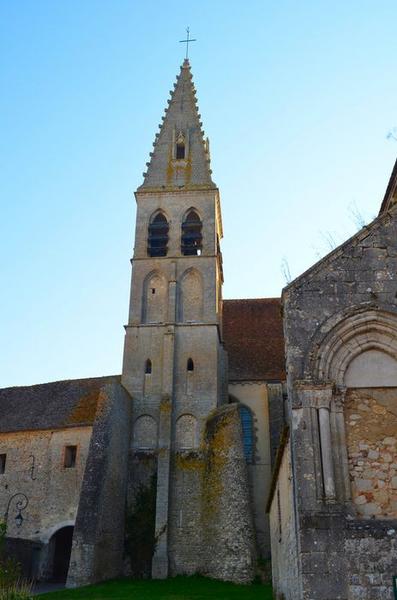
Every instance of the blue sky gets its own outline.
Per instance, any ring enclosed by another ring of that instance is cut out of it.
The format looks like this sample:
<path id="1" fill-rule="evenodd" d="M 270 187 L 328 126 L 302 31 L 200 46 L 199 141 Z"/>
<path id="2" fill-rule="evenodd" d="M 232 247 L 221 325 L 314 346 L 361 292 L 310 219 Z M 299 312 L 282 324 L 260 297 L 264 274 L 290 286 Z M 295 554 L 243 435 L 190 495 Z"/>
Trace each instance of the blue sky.
<path id="1" fill-rule="evenodd" d="M 135 210 L 133 191 L 140 184 L 157 127 L 183 57 L 182 37 L 188 24 L 197 42 L 191 45 L 191 63 L 206 134 L 210 137 L 214 178 L 221 190 L 224 236 L 225 298 L 278 296 L 285 282 L 280 264 L 285 259 L 294 278 L 329 251 L 329 238 L 339 243 L 357 230 L 355 211 L 368 222 L 377 214 L 397 152 L 397 143 L 386 139 L 387 132 L 397 124 L 396 32 L 397 5 L 396 1 L 249 1 L 244 3 L 227 0 L 181 3 L 173 0 L 146 3 L 130 0 L 3 0 L 0 4 L 0 190 L 2 212 L 0 245 L 1 309 L 0 386 L 29 384 L 59 379 L 120 373 L 124 330 L 127 315 Z"/>

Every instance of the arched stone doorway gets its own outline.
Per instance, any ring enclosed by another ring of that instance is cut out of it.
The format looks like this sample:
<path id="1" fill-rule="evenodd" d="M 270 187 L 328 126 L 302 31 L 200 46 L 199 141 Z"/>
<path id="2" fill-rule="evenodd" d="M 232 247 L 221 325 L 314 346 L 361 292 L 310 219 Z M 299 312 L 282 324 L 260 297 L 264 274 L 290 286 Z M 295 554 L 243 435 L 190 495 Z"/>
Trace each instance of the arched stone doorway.
<path id="1" fill-rule="evenodd" d="M 50 542 L 53 549 L 53 556 L 52 579 L 53 581 L 62 582 L 66 582 L 69 567 L 71 552 L 74 527 L 72 526 L 67 526 L 58 530 L 52 537 Z"/>

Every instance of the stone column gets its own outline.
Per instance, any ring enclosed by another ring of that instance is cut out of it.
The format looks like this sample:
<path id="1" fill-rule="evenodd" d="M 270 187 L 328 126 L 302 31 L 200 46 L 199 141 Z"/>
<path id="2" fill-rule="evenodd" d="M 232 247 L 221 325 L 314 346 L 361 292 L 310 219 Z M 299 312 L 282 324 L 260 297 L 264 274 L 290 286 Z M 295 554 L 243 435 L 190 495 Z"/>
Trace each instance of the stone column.
<path id="1" fill-rule="evenodd" d="M 333 393 L 333 385 L 327 382 L 321 383 L 315 383 L 309 380 L 302 380 L 295 383 L 295 389 L 294 402 L 292 403 L 293 415 L 292 427 L 295 440 L 296 468 L 300 468 L 298 487 L 300 492 L 306 494 L 305 503 L 305 508 L 313 508 L 317 502 L 325 500 L 329 502 L 335 501 L 335 480 L 330 418 L 330 406 Z"/>
<path id="2" fill-rule="evenodd" d="M 335 435 L 338 453 L 338 465 L 337 465 L 340 475 L 340 488 L 341 500 L 347 502 L 351 500 L 351 490 L 349 472 L 347 445 L 345 426 L 344 407 L 344 403 L 346 388 L 339 387 L 336 394 L 333 399 L 331 406 L 331 410 L 334 415 L 334 419 Z"/>
<path id="3" fill-rule="evenodd" d="M 330 419 L 329 405 L 324 407 L 324 405 L 319 407 L 319 424 L 321 447 L 321 451 L 323 472 L 324 494 L 326 500 L 331 501 L 335 500 L 335 481 L 333 463 L 331 438 Z"/>

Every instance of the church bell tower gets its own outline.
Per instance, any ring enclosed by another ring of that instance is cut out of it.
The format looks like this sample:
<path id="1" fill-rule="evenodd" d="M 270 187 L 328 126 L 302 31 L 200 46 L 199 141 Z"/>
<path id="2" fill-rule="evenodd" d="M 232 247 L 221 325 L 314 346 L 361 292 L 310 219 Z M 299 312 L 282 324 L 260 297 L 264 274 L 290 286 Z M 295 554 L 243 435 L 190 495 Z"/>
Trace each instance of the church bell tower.
<path id="1" fill-rule="evenodd" d="M 146 454 L 151 457 L 156 484 L 155 534 L 156 548 L 152 563 L 152 575 L 159 578 L 182 571 L 190 571 L 177 561 L 187 560 L 190 551 L 193 573 L 195 544 L 200 534 L 195 524 L 194 491 L 187 480 L 176 476 L 175 454 L 199 452 L 205 430 L 206 418 L 223 402 L 226 370 L 222 339 L 222 259 L 220 249 L 222 227 L 219 192 L 211 177 L 209 143 L 203 134 L 189 62 L 186 58 L 182 66 L 153 145 L 143 183 L 136 192 L 137 211 L 129 315 L 126 331 L 122 377 L 122 383 L 133 398 L 132 453 Z M 182 543 L 188 546 L 182 560 L 176 550 Z"/>

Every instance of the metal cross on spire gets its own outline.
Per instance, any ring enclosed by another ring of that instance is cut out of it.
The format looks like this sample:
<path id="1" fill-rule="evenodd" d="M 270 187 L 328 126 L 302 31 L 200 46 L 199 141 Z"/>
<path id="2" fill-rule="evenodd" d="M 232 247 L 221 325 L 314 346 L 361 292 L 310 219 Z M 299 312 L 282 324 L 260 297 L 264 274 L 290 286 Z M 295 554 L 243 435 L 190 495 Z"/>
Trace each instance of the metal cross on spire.
<path id="1" fill-rule="evenodd" d="M 197 41 L 196 39 L 191 39 L 190 36 L 190 30 L 188 26 L 186 29 L 187 37 L 187 39 L 178 41 L 181 43 L 186 43 L 186 60 L 188 59 L 189 43 Z"/>

